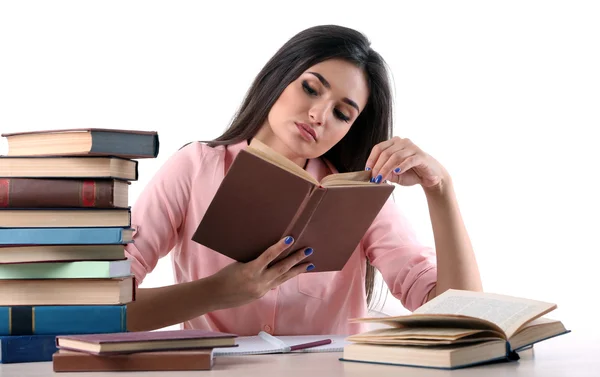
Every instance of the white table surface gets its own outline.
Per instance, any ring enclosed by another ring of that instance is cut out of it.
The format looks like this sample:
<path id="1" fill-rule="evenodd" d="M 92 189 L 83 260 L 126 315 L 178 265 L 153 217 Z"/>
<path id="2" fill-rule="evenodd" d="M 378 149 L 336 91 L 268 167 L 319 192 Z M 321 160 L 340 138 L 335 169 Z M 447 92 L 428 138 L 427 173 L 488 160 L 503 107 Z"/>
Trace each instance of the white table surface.
<path id="1" fill-rule="evenodd" d="M 310 377 L 325 376 L 329 377 L 344 376 L 375 376 L 379 377 L 394 376 L 471 376 L 475 377 L 518 376 L 534 377 L 539 376 L 550 377 L 561 376 L 570 377 L 600 377 L 600 337 L 574 332 L 536 344 L 533 350 L 524 351 L 521 355 L 521 361 L 474 367 L 449 371 L 420 368 L 377 365 L 338 361 L 342 353 L 313 353 L 216 357 L 213 369 L 209 371 L 169 372 L 99 372 L 77 373 L 72 372 L 58 373 L 53 372 L 51 362 L 24 363 L 18 364 L 0 364 L 0 377 L 64 376 L 73 377 L 106 377 L 120 375 L 126 375 L 138 377 L 161 376 L 185 377 L 190 376 L 239 376 L 250 377 L 257 376 Z"/>

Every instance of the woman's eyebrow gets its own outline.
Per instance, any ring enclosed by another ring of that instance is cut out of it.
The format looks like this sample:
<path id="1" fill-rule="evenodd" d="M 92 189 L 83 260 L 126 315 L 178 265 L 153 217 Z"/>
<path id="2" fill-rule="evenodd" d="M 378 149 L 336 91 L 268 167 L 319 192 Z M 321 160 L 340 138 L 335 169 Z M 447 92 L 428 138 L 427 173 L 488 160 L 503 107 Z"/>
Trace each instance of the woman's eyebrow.
<path id="1" fill-rule="evenodd" d="M 322 85 L 326 87 L 327 89 L 331 89 L 331 86 L 329 82 L 320 74 L 316 72 L 307 72 L 318 78 Z M 341 100 L 344 102 L 355 108 L 356 110 L 360 112 L 359 106 L 356 103 L 356 102 L 346 97 L 345 97 Z"/>

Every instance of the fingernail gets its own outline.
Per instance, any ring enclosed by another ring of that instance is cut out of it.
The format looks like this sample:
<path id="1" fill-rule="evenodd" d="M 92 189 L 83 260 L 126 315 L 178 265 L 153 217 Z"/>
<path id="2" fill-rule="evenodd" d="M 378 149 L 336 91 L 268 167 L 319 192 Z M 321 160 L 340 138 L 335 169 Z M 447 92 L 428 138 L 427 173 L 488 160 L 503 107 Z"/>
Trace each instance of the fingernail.
<path id="1" fill-rule="evenodd" d="M 402 169 L 398 167 L 395 169 L 394 170 L 395 173 L 399 173 L 401 170 Z"/>
<path id="2" fill-rule="evenodd" d="M 313 249 L 311 248 L 306 248 L 304 252 L 305 256 L 308 256 L 312 254 L 313 253 Z"/>
<path id="3" fill-rule="evenodd" d="M 376 183 L 380 183 L 382 179 L 382 175 L 378 175 L 375 179 L 374 183 L 375 182 Z"/>
<path id="4" fill-rule="evenodd" d="M 311 265 L 307 266 L 306 270 L 309 271 L 313 270 L 315 267 L 313 264 L 309 264 Z"/>
<path id="5" fill-rule="evenodd" d="M 286 237 L 284 241 L 286 245 L 287 243 L 288 245 L 292 243 L 294 239 L 292 238 L 294 237 L 289 236 L 287 237 Z"/>
<path id="6" fill-rule="evenodd" d="M 375 182 L 373 177 L 372 179 L 371 177 L 370 182 L 373 183 Z"/>
<path id="7" fill-rule="evenodd" d="M 366 171 L 370 171 L 372 169 L 370 167 L 366 167 L 365 169 Z"/>

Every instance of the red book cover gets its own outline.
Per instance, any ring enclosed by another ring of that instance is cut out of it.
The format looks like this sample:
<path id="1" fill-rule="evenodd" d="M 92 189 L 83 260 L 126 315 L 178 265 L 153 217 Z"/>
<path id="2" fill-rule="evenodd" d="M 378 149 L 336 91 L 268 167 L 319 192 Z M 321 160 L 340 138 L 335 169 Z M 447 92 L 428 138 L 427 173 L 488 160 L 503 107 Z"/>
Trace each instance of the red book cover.
<path id="1" fill-rule="evenodd" d="M 128 207 L 128 182 L 106 179 L 43 179 L 21 178 L 0 178 L 0 208 L 47 208 L 51 207 L 80 208 L 123 208 Z"/>

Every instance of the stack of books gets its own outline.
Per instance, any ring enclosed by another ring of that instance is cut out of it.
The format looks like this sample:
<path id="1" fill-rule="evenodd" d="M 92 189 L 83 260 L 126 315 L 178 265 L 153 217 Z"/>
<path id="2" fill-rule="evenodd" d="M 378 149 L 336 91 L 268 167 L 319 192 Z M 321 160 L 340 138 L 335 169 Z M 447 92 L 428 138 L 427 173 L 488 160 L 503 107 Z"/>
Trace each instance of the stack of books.
<path id="1" fill-rule="evenodd" d="M 59 349 L 53 356 L 53 371 L 58 372 L 126 371 L 175 371 L 208 370 L 212 369 L 214 363 L 213 352 L 214 348 L 229 347 L 236 347 L 235 341 L 236 335 L 232 334 L 202 330 L 185 329 L 168 331 L 151 331 L 105 334 L 89 334 L 65 336 L 57 336 L 56 343 Z"/>
<path id="2" fill-rule="evenodd" d="M 2 134 L 8 142 L 8 153 L 0 159 L 0 363 L 51 361 L 53 353 L 57 351 L 55 340 L 58 335 L 126 332 L 126 304 L 135 300 L 135 282 L 123 247 L 133 239 L 129 202 L 129 183 L 138 179 L 138 158 L 156 158 L 159 147 L 157 132 L 98 129 L 72 129 L 63 130 Z"/>
<path id="3" fill-rule="evenodd" d="M 557 304 L 493 293 L 456 290 L 450 289 L 426 303 L 409 315 L 375 318 L 361 318 L 354 321 L 388 325 L 386 327 L 350 336 L 346 339 L 350 343 L 344 347 L 342 361 L 348 361 L 442 369 L 457 369 L 476 365 L 519 360 L 519 353 L 532 347 L 535 343 L 570 332 L 561 321 L 544 316 L 557 308 Z"/>

